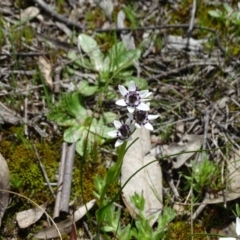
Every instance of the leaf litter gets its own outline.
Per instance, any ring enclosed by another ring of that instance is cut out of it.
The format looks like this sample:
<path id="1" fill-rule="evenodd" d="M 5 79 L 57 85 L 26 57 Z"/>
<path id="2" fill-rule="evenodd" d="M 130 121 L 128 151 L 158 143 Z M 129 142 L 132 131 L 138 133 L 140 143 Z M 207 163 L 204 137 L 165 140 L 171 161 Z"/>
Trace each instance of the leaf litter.
<path id="1" fill-rule="evenodd" d="M 228 201 L 239 198 L 238 171 L 239 132 L 239 78 L 237 52 L 238 41 L 233 32 L 234 26 L 229 29 L 229 35 L 225 35 L 220 31 L 220 36 L 216 33 L 215 26 L 211 26 L 213 31 L 204 30 L 206 34 L 201 33 L 201 27 L 193 29 L 194 36 L 188 38 L 185 34 L 190 25 L 180 21 L 178 27 L 172 26 L 171 31 L 162 28 L 156 19 L 153 29 L 151 28 L 154 17 L 161 16 L 161 22 L 167 25 L 171 22 L 176 22 L 174 14 L 177 10 L 181 10 L 184 1 L 176 3 L 170 2 L 166 5 L 157 1 L 135 1 L 133 11 L 137 12 L 136 16 L 140 23 L 140 28 L 135 31 L 121 32 L 122 36 L 129 34 L 132 43 L 137 45 L 146 35 L 149 41 L 143 46 L 146 53 L 143 59 L 138 59 L 141 70 L 155 94 L 156 100 L 154 111 L 161 114 L 161 121 L 155 134 L 160 135 L 160 147 L 151 151 L 151 146 L 139 156 L 140 166 L 145 162 L 154 161 L 156 152 L 162 153 L 161 157 L 177 154 L 174 158 L 168 157 L 173 164 L 173 168 L 176 174 L 173 179 L 174 184 L 181 182 L 179 174 L 186 166 L 190 160 L 198 161 L 199 157 L 194 151 L 204 150 L 209 160 L 223 166 L 223 173 L 220 177 L 226 182 L 227 191 L 220 190 L 215 194 L 208 193 L 198 202 L 213 204 L 221 202 L 229 204 Z M 77 47 L 71 44 L 72 39 L 65 33 L 70 32 L 64 27 L 58 29 L 54 18 L 50 18 L 48 12 L 41 11 L 42 15 L 38 18 L 41 9 L 41 5 L 32 6 L 21 11 L 22 18 L 27 17 L 27 26 L 36 30 L 37 34 L 34 34 L 32 43 L 27 42 L 27 34 L 15 39 L 22 39 L 21 49 L 11 44 L 9 36 L 5 33 L 10 32 L 9 25 L 16 24 L 16 8 L 12 1 L 1 1 L 1 12 L 4 20 L 1 26 L 4 31 L 5 42 L 1 42 L 2 52 L 1 87 L 0 94 L 1 98 L 0 119 L 1 124 L 14 124 L 22 122 L 23 111 L 29 116 L 28 121 L 32 121 L 39 129 L 38 133 L 56 133 L 51 123 L 41 118 L 46 116 L 46 107 L 42 85 L 36 85 L 32 78 L 36 72 L 36 67 L 40 54 L 45 55 L 58 54 L 58 60 L 51 67 L 65 66 L 70 65 L 66 56 L 69 51 L 78 52 Z M 76 78 L 66 74 L 64 67 L 60 76 L 61 85 L 66 87 L 67 91 L 72 91 L 76 88 L 71 87 L 86 81 L 90 84 L 97 79 L 97 73 L 91 71 L 92 77 L 85 77 L 89 72 L 88 68 L 75 69 Z M 70 3 L 81 12 L 74 21 L 80 24 L 75 28 L 79 30 L 79 25 L 91 28 L 92 22 L 81 17 L 98 7 L 95 1 L 79 1 L 78 5 L 74 0 Z M 89 54 L 89 58 L 98 70 L 107 65 L 99 60 L 100 52 L 97 49 L 97 60 Z M 20 108 L 22 96 L 27 96 L 31 100 L 24 110 Z M 9 100 L 4 100 L 10 95 L 14 96 L 20 103 L 17 107 L 12 107 L 13 101 L 9 105 Z M 183 123 L 183 137 L 178 135 L 177 123 Z M 109 19 L 113 13 L 111 7 L 108 9 L 101 7 Z M 11 56 L 17 53 L 18 66 L 13 65 Z M 172 198 L 167 186 L 163 199 Z M 92 37 L 95 39 L 97 33 L 104 30 L 99 22 L 100 28 L 96 29 Z M 12 87 L 9 80 L 13 75 L 16 80 L 16 86 Z M 134 210 L 129 200 L 125 200 L 130 212 Z M 190 204 L 186 195 L 181 195 L 185 204 Z M 231 145 L 230 157 L 226 154 L 228 145 Z M 66 15 L 74 10 L 65 6 Z M 122 18 L 119 24 L 124 27 L 128 26 Z M 203 3 L 201 7 L 212 7 L 210 3 Z M 112 1 L 114 6 L 123 7 L 120 3 Z M 59 50 L 65 50 L 66 54 L 61 55 Z M 148 181 L 143 187 L 152 186 Z M 141 23 L 148 27 L 141 29 Z M 157 187 L 163 187 L 160 180 Z M 157 165 L 159 170 L 161 175 L 161 166 Z M 158 202 L 157 212 L 161 208 Z M 47 37 L 46 31 L 52 33 Z M 53 6 L 49 4 L 51 12 Z M 129 199 L 129 192 L 125 198 Z M 48 69 L 46 77 L 50 74 Z M 191 19 L 189 14 L 186 19 Z M 182 37 L 179 31 L 184 33 Z M 138 191 L 135 187 L 132 191 Z M 150 5 L 156 8 L 151 9 Z M 71 26 L 66 22 L 66 26 Z M 150 156 L 146 153 L 150 151 Z M 155 43 L 152 39 L 156 39 Z"/>

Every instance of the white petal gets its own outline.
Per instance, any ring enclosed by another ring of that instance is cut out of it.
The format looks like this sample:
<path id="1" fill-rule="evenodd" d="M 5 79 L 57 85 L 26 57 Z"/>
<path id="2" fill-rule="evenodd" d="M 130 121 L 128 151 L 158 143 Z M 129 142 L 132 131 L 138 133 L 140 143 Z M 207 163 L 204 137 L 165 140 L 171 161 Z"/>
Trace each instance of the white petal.
<path id="1" fill-rule="evenodd" d="M 139 94 L 141 98 L 145 98 L 149 91 L 150 90 L 143 90 L 139 92 Z"/>
<path id="2" fill-rule="evenodd" d="M 142 102 L 150 101 L 151 99 L 142 98 L 141 101 Z"/>
<path id="3" fill-rule="evenodd" d="M 128 88 L 129 91 L 136 91 L 136 86 L 134 81 L 130 81 Z"/>
<path id="4" fill-rule="evenodd" d="M 124 99 L 119 99 L 121 100 L 117 100 L 116 103 L 115 101 L 116 105 L 123 106 L 127 106 L 127 105 Z"/>
<path id="5" fill-rule="evenodd" d="M 127 113 L 128 118 L 131 120 L 135 119 L 133 117 L 133 113 Z"/>
<path id="6" fill-rule="evenodd" d="M 137 123 L 135 123 L 135 127 L 137 128 L 141 128 L 141 125 Z"/>
<path id="7" fill-rule="evenodd" d="M 116 138 L 117 136 L 117 132 L 119 131 L 116 130 L 114 130 L 107 133 L 110 137 Z"/>
<path id="8" fill-rule="evenodd" d="M 160 115 L 148 115 L 148 119 L 151 120 L 157 119 L 159 116 Z"/>
<path id="9" fill-rule="evenodd" d="M 122 95 L 123 96 L 125 96 L 128 92 L 126 88 L 122 85 L 119 85 L 118 88 L 120 92 Z"/>
<path id="10" fill-rule="evenodd" d="M 115 128 L 119 129 L 122 125 L 122 123 L 120 121 L 116 120 L 114 120 L 114 124 Z"/>
<path id="11" fill-rule="evenodd" d="M 138 110 L 147 111 L 151 110 L 150 109 L 148 105 L 142 102 L 136 107 Z"/>
<path id="12" fill-rule="evenodd" d="M 134 107 L 128 106 L 127 107 L 127 108 L 129 112 L 129 113 L 133 113 L 135 109 Z"/>
<path id="13" fill-rule="evenodd" d="M 125 122 L 125 124 L 130 126 L 131 122 L 132 121 L 128 118 Z"/>
<path id="14" fill-rule="evenodd" d="M 143 126 L 147 129 L 152 131 L 153 129 L 153 127 L 149 122 L 147 123 Z"/>
<path id="15" fill-rule="evenodd" d="M 240 218 L 237 217 L 236 220 L 236 232 L 239 237 L 240 235 Z"/>
<path id="16" fill-rule="evenodd" d="M 115 147 L 117 147 L 121 145 L 121 143 L 122 145 L 124 141 L 120 139 L 118 139 L 115 144 Z"/>
<path id="17" fill-rule="evenodd" d="M 131 134 L 132 134 L 135 128 L 135 125 L 131 124 L 130 127 Z"/>
<path id="18" fill-rule="evenodd" d="M 146 96 L 144 97 L 146 98 L 150 96 L 151 94 L 152 96 L 152 92 L 148 92 Z"/>

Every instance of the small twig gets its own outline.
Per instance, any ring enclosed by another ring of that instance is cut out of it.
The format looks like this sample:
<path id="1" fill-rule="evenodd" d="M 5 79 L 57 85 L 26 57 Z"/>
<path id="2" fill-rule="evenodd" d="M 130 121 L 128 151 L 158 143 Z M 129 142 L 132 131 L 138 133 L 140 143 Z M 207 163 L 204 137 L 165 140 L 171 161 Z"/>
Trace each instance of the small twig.
<path id="1" fill-rule="evenodd" d="M 60 204 L 62 191 L 63 178 L 64 172 L 65 162 L 66 158 L 67 144 L 65 141 L 62 145 L 61 161 L 60 164 L 58 178 L 58 184 L 57 182 L 58 189 L 56 197 L 54 210 L 53 219 L 55 219 L 59 217 L 60 208 Z"/>
<path id="2" fill-rule="evenodd" d="M 74 143 L 67 147 L 66 157 L 65 161 L 64 170 L 63 181 L 61 198 L 60 207 L 60 213 L 65 214 L 67 214 L 69 209 L 69 204 L 71 188 L 72 177 L 73 165 L 75 153 L 76 143 Z"/>
<path id="3" fill-rule="evenodd" d="M 61 22 L 63 22 L 68 26 L 75 28 L 77 30 L 83 30 L 83 29 L 82 25 L 79 24 L 75 22 L 70 21 L 69 19 L 57 13 L 50 8 L 48 4 L 47 4 L 42 0 L 31 0 L 34 2 L 39 5 L 42 9 L 51 15 L 52 17 Z"/>
<path id="4" fill-rule="evenodd" d="M 35 144 L 33 144 L 33 146 L 35 153 L 36 156 L 40 167 L 44 178 L 54 198 L 55 198 L 55 195 L 51 185 L 48 177 L 44 166 L 41 161 L 37 150 Z"/>
<path id="5" fill-rule="evenodd" d="M 87 223 L 84 221 L 83 224 L 86 231 L 90 239 L 93 239 L 93 237 L 90 231 L 89 230 Z"/>
<path id="6" fill-rule="evenodd" d="M 24 102 L 24 123 L 25 121 L 24 128 L 24 133 L 27 138 L 28 136 L 28 125 L 26 124 L 28 121 L 28 99 L 29 98 L 25 97 Z"/>
<path id="7" fill-rule="evenodd" d="M 207 110 L 205 115 L 204 118 L 204 123 L 205 121 L 204 127 L 204 131 L 203 142 L 202 146 L 203 152 L 206 149 L 207 139 L 209 124 L 209 118 L 210 110 Z M 203 161 L 203 154 L 200 155 L 202 156 L 197 159 L 197 164 Z"/>
<path id="8" fill-rule="evenodd" d="M 179 199 L 180 196 L 177 189 L 174 184 L 172 177 L 171 178 L 171 172 L 169 173 L 168 171 L 167 173 L 167 180 L 169 185 L 173 192 L 175 199 Z"/>
<path id="9" fill-rule="evenodd" d="M 188 31 L 187 38 L 186 49 L 188 49 L 191 35 L 192 35 L 193 28 L 194 26 L 194 22 L 196 11 L 197 3 L 196 5 L 196 0 L 193 0 L 193 4 L 191 13 L 191 17 Z"/>

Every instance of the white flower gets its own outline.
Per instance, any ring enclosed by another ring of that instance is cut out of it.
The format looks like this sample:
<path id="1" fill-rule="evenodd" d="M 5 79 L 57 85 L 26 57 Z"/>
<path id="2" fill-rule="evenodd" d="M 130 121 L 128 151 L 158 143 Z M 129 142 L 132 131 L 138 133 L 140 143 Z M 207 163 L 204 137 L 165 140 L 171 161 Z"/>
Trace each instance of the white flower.
<path id="1" fill-rule="evenodd" d="M 131 123 L 131 120 L 129 119 L 128 118 L 124 124 L 116 120 L 114 120 L 114 125 L 116 129 L 117 130 L 115 130 L 108 132 L 108 135 L 114 138 L 118 138 L 118 139 L 115 144 L 115 147 L 117 147 L 121 145 L 124 141 L 128 141 L 132 139 L 131 136 L 132 133 L 134 129 L 134 127 Z"/>
<path id="2" fill-rule="evenodd" d="M 143 126 L 147 129 L 152 131 L 153 130 L 153 126 L 152 125 L 149 121 L 149 120 L 153 120 L 159 117 L 159 115 L 149 115 L 148 112 L 139 110 L 135 111 L 137 112 L 132 113 L 128 113 L 128 116 L 130 120 L 135 120 L 135 127 L 140 128 Z"/>
<path id="3" fill-rule="evenodd" d="M 124 98 L 117 101 L 116 102 L 117 105 L 122 106 L 127 106 L 128 111 L 131 113 L 133 113 L 135 109 L 135 108 L 139 110 L 145 111 L 149 111 L 149 107 L 148 105 L 144 103 L 144 101 L 148 101 L 151 99 L 146 99 L 153 93 L 148 90 L 137 91 L 136 85 L 134 81 L 129 82 L 128 91 L 123 85 L 119 85 L 118 87 L 120 92 Z"/>
<path id="4" fill-rule="evenodd" d="M 237 236 L 240 236 L 240 219 L 238 216 L 236 219 L 236 230 Z M 236 240 L 239 238 L 227 237 L 220 237 L 219 240 Z"/>

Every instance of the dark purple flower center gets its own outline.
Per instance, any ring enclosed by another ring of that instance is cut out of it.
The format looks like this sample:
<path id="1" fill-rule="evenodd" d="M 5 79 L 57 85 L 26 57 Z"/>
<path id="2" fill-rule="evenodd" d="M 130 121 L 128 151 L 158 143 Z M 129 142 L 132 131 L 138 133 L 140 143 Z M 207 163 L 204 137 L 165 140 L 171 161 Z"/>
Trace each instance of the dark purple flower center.
<path id="1" fill-rule="evenodd" d="M 125 96 L 125 101 L 128 106 L 135 107 L 139 105 L 140 104 L 140 100 L 141 98 L 139 94 L 140 93 L 138 93 L 135 91 L 129 91 Z"/>
<path id="2" fill-rule="evenodd" d="M 118 132 L 117 136 L 121 139 L 123 140 L 129 138 L 130 134 L 131 136 L 131 131 L 129 126 L 127 124 L 123 124 L 118 130 Z"/>
<path id="3" fill-rule="evenodd" d="M 137 123 L 141 125 L 145 125 L 148 121 L 148 113 L 144 111 L 138 110 L 140 111 L 136 111 L 134 114 L 134 118 Z"/>

